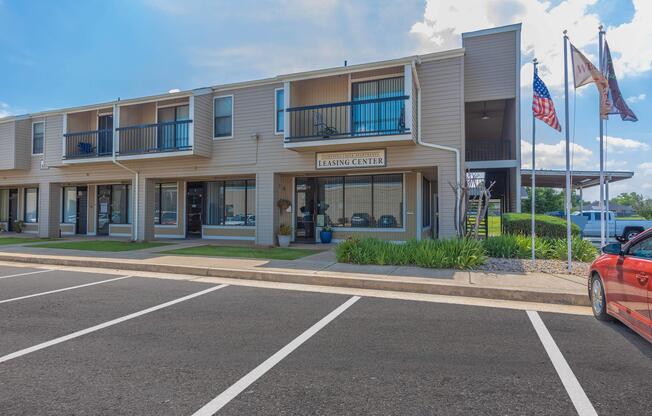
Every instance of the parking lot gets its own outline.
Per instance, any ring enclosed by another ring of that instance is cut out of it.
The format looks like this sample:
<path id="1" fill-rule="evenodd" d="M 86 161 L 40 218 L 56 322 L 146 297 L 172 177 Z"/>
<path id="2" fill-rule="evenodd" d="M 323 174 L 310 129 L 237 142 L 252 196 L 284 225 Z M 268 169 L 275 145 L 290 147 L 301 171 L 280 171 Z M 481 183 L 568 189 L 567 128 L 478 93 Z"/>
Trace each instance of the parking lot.
<path id="1" fill-rule="evenodd" d="M 506 308 L 281 289 L 107 273 L 0 266 L 0 415 L 83 414 L 208 415 L 216 412 L 227 415 L 444 414 L 649 414 L 652 385 L 652 346 L 618 323 L 599 323 L 592 316 Z"/>

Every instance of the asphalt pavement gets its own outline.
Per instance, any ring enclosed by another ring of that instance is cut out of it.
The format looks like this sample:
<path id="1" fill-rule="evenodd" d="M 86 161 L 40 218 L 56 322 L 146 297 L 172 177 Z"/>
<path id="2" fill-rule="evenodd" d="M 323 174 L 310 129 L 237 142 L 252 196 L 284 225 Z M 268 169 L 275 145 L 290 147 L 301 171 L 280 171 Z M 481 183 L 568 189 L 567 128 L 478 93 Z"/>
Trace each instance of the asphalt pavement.
<path id="1" fill-rule="evenodd" d="M 589 316 L 546 312 L 528 313 L 524 310 L 241 286 L 116 274 L 2 266 L 0 270 L 0 415 L 119 414 L 162 415 L 224 414 L 229 415 L 371 415 L 568 414 L 649 414 L 649 393 L 652 389 L 652 346 L 619 323 L 601 323 Z M 539 317 L 552 342 L 538 333 L 534 323 Z"/>

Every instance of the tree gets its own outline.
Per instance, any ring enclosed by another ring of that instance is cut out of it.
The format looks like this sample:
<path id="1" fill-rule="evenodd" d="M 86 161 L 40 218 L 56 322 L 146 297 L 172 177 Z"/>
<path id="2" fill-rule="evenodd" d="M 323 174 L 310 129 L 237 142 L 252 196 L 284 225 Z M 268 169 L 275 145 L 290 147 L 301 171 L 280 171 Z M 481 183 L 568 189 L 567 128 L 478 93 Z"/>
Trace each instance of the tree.
<path id="1" fill-rule="evenodd" d="M 634 207 L 638 215 L 642 216 L 643 217 L 648 220 L 652 219 L 652 199 L 646 199 L 637 203 Z"/>
<path id="2" fill-rule="evenodd" d="M 622 205 L 635 207 L 640 204 L 644 202 L 645 200 L 643 196 L 634 192 L 628 193 L 622 193 L 615 197 L 610 200 L 611 203 Z"/>
<path id="3" fill-rule="evenodd" d="M 563 192 L 550 188 L 536 187 L 536 203 L 535 210 L 536 214 L 542 214 L 553 211 L 564 211 L 565 201 Z M 528 197 L 522 200 L 522 212 L 531 212 L 531 188 L 528 188 Z"/>

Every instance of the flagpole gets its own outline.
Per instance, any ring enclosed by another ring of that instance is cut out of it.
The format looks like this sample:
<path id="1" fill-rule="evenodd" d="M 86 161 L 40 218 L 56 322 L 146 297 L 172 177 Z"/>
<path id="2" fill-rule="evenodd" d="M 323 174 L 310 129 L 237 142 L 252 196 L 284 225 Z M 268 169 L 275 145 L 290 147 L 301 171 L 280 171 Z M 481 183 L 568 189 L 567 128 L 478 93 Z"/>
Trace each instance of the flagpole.
<path id="1" fill-rule="evenodd" d="M 531 255 L 533 268 L 536 264 L 535 255 L 535 242 L 536 238 L 535 223 L 535 214 L 536 192 L 536 176 L 535 172 L 536 164 L 536 122 L 535 124 L 536 119 L 533 111 L 532 120 L 532 167 L 531 190 L 531 240 L 532 238 L 531 247 Z M 538 62 L 536 58 L 533 59 L 534 75 L 537 71 Z"/>
<path id="2" fill-rule="evenodd" d="M 605 204 L 604 200 L 605 194 L 604 152 L 604 125 L 601 114 L 601 105 L 599 99 L 599 109 L 598 113 L 599 117 L 599 135 L 600 157 L 600 202 L 599 200 L 600 216 L 601 246 L 602 247 L 606 244 L 605 231 Z M 604 74 L 603 51 L 603 39 L 604 33 L 603 26 L 599 25 L 599 60 L 600 72 Z"/>
<path id="3" fill-rule="evenodd" d="M 565 124 L 566 154 L 566 196 L 565 194 L 566 206 L 567 236 L 567 262 L 568 272 L 571 273 L 572 269 L 572 253 L 571 230 L 571 217 L 570 213 L 571 205 L 571 193 L 570 162 L 569 109 L 568 76 L 568 41 L 567 30 L 563 30 L 564 40 L 564 79 L 565 101 Z"/>

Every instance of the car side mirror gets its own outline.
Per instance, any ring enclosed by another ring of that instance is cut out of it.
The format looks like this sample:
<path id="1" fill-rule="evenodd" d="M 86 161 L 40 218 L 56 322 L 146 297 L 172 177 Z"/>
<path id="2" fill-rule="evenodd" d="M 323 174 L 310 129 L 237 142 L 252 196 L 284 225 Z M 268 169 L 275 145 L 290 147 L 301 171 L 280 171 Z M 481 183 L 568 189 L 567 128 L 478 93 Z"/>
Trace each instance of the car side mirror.
<path id="1" fill-rule="evenodd" d="M 623 255 L 622 246 L 620 243 L 611 243 L 606 245 L 602 248 L 602 252 L 606 254 L 615 255 Z"/>

